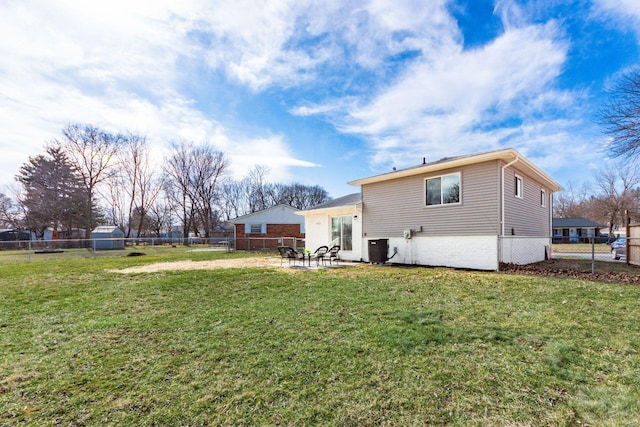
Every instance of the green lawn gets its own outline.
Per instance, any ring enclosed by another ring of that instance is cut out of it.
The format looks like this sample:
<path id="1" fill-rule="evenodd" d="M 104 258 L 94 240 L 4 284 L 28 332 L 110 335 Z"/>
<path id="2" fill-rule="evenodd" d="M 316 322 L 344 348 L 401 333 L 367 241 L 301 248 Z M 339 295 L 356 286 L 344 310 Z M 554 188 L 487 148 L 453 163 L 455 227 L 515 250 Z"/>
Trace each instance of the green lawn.
<path id="1" fill-rule="evenodd" d="M 108 270 L 187 256 L 201 260 L 244 255 L 215 252 L 167 254 L 151 256 L 0 264 L 0 425 L 247 425 L 328 425 L 343 426 L 398 425 L 508 426 L 640 425 L 640 288 L 578 280 L 422 268 L 361 266 L 311 271 L 288 269 L 223 269 L 122 275 Z"/>
<path id="2" fill-rule="evenodd" d="M 572 244 L 566 243 L 554 243 L 552 246 L 553 251 L 559 253 L 587 253 L 589 254 L 593 252 L 598 253 L 611 253 L 611 249 L 610 245 L 599 243 L 593 245 L 584 243 L 576 243 Z"/>

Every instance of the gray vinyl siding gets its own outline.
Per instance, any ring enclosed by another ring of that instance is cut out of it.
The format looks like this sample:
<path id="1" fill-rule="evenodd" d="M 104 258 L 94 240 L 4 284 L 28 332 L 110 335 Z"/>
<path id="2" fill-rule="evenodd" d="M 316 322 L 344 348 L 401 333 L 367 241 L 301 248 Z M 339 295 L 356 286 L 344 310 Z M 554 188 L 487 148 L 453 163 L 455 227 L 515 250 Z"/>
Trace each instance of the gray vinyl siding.
<path id="1" fill-rule="evenodd" d="M 414 176 L 370 184 L 362 185 L 363 209 L 363 236 L 369 238 L 388 238 L 402 236 L 403 230 L 412 229 L 417 231 L 417 236 L 468 235 L 499 235 L 501 230 L 500 219 L 500 164 L 497 160 L 459 168 L 444 170 L 440 172 Z M 461 204 L 432 206 L 425 206 L 425 179 L 459 172 L 461 176 Z"/>
<path id="2" fill-rule="evenodd" d="M 551 204 L 550 197 L 551 191 L 545 188 L 538 182 L 514 168 L 510 167 L 505 170 L 505 235 L 526 236 L 541 236 L 546 237 L 551 235 L 550 224 L 550 214 Z M 515 197 L 515 175 L 516 173 L 523 178 L 523 199 Z M 542 188 L 546 190 L 546 206 L 542 207 L 540 193 Z"/>

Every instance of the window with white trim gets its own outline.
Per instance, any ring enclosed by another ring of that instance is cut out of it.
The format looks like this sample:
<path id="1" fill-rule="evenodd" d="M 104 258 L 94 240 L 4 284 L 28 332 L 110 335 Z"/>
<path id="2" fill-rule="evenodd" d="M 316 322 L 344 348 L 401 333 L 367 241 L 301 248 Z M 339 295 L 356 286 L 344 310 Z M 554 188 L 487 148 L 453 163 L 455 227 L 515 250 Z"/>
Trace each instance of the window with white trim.
<path id="1" fill-rule="evenodd" d="M 521 176 L 517 175 L 515 175 L 515 184 L 514 182 L 515 188 L 515 197 L 519 198 L 523 198 L 523 180 Z"/>
<path id="2" fill-rule="evenodd" d="M 266 224 L 250 224 L 249 231 L 250 234 L 264 234 L 266 231 L 264 225 Z"/>
<path id="3" fill-rule="evenodd" d="M 460 204 L 460 186 L 461 176 L 459 172 L 454 174 L 446 175 L 425 179 L 425 185 L 426 189 L 425 202 L 426 206 L 433 206 L 449 204 Z"/>
<path id="4" fill-rule="evenodd" d="M 547 199 L 547 193 L 545 189 L 541 189 L 541 193 L 540 191 L 541 197 L 541 205 L 542 207 L 546 207 L 547 203 L 546 201 Z"/>

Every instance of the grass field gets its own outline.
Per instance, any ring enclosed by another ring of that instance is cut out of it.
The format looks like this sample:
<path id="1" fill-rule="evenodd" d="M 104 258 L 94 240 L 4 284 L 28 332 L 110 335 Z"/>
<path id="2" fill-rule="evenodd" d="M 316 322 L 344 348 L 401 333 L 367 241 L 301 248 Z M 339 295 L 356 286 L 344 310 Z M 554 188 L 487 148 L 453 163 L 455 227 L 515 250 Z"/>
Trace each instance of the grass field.
<path id="1" fill-rule="evenodd" d="M 398 425 L 506 426 L 640 425 L 640 287 L 577 280 L 422 268 L 361 266 L 303 271 L 285 268 L 195 270 L 123 275 L 111 269 L 187 257 L 197 260 L 244 256 L 219 252 L 190 253 L 169 251 L 153 256 L 0 263 L 0 425 L 328 425 L 343 426 Z"/>
<path id="2" fill-rule="evenodd" d="M 567 244 L 569 243 L 554 243 L 552 247 L 554 252 L 561 253 L 585 253 L 589 254 L 593 251 L 600 254 L 602 253 L 611 254 L 611 249 L 610 245 L 599 243 L 594 245 L 581 243 Z"/>

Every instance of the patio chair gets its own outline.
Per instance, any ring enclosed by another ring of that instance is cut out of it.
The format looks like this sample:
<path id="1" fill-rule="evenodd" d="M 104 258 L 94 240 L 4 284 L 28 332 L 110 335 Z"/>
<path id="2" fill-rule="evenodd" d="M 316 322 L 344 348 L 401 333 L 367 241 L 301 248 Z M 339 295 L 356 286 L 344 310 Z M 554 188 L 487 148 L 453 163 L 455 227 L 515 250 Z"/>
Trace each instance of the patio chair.
<path id="1" fill-rule="evenodd" d="M 291 247 L 287 246 L 280 246 L 277 248 L 281 258 L 281 266 L 284 259 L 288 259 L 289 263 L 289 265 L 293 259 L 294 262 L 294 266 L 296 260 L 300 259 L 300 254 L 295 250 Z"/>
<path id="2" fill-rule="evenodd" d="M 333 260 L 335 259 L 337 261 L 339 260 L 338 253 L 340 250 L 340 246 L 338 245 L 333 245 L 324 256 L 322 260 L 323 260 L 323 264 L 328 258 L 331 266 Z"/>
<path id="3" fill-rule="evenodd" d="M 316 265 L 319 265 L 320 260 L 324 260 L 324 256 L 325 256 L 329 249 L 328 246 L 320 246 L 311 254 L 310 255 L 309 260 L 314 259 L 316 260 Z"/>

